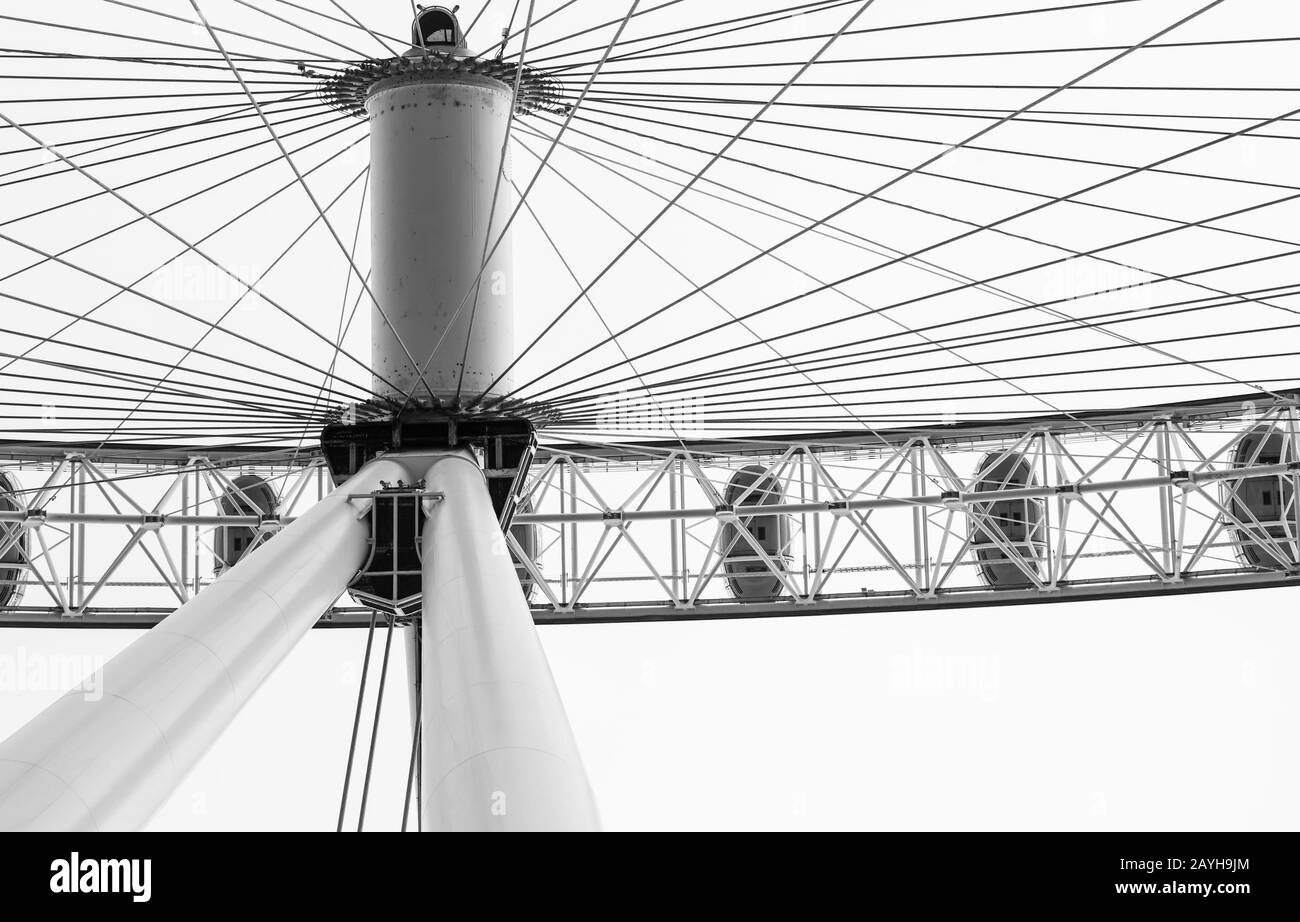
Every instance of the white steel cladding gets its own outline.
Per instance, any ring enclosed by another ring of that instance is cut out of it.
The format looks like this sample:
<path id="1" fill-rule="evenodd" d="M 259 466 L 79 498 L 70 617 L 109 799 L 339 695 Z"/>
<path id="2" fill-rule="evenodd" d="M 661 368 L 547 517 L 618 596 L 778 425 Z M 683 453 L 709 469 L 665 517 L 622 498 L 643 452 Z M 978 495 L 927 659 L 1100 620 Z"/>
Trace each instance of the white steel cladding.
<path id="1" fill-rule="evenodd" d="M 427 503 L 423 538 L 424 610 L 421 627 L 421 733 L 423 786 L 421 804 L 425 831 L 593 831 L 599 828 L 598 813 L 574 737 L 511 561 L 500 540 L 501 531 L 479 462 L 468 453 L 448 453 L 431 459 L 424 478 L 428 490 L 443 499 Z"/>
<path id="2" fill-rule="evenodd" d="M 970 544 L 975 553 L 981 576 L 991 586 L 1001 588 L 1030 586 L 1041 576 L 1040 563 L 1045 551 L 1044 500 L 1017 497 L 994 501 L 972 503 L 970 514 Z M 977 467 L 977 493 L 1039 486 L 1030 459 L 1020 452 L 988 452 Z"/>
<path id="3" fill-rule="evenodd" d="M 463 400 L 477 397 L 507 368 L 514 355 L 512 250 L 509 238 L 496 242 L 516 204 L 509 180 L 508 150 L 502 166 L 503 144 L 513 102 L 512 88 L 497 80 L 476 74 L 423 72 L 396 76 L 377 82 L 367 97 L 371 145 L 371 216 L 373 271 L 370 288 L 379 305 L 372 305 L 372 360 L 375 391 L 402 399 L 407 393 L 449 401 L 459 390 Z M 511 378 L 498 381 L 496 394 L 511 390 Z"/>

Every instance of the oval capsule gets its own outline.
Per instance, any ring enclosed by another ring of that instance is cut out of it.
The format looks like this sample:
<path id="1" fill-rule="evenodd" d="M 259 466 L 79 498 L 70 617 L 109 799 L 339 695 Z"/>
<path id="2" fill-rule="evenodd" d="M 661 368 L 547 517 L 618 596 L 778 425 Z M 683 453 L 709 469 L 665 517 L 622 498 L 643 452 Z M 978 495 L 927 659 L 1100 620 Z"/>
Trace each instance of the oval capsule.
<path id="1" fill-rule="evenodd" d="M 783 594 L 784 586 L 765 561 L 764 554 L 782 572 L 789 571 L 790 516 L 785 513 L 740 515 L 737 523 L 726 522 L 722 525 L 719 547 L 724 556 L 724 569 L 729 590 L 736 599 L 772 598 Z M 750 465 L 737 470 L 731 477 L 724 494 L 724 500 L 727 505 L 741 508 L 779 505 L 784 502 L 784 492 L 778 480 L 759 465 Z M 741 533 L 741 528 L 747 532 L 753 543 Z M 760 556 L 755 545 L 763 551 Z"/>
<path id="2" fill-rule="evenodd" d="M 274 516 L 278 508 L 278 498 L 274 489 L 266 479 L 257 474 L 246 474 L 232 480 L 233 488 L 229 488 L 220 496 L 219 505 L 222 515 L 235 516 Z M 259 536 L 259 528 L 247 526 L 222 526 L 215 529 L 213 549 L 215 553 L 214 573 L 219 574 L 232 567 L 248 553 Z"/>
<path id="3" fill-rule="evenodd" d="M 1045 536 L 1043 532 L 1045 501 L 1041 499 L 1016 498 L 971 503 L 970 541 L 982 579 L 993 588 L 1023 588 L 1035 584 L 1029 573 L 1041 576 L 1041 562 L 1045 553 Z M 1020 452 L 991 452 L 984 456 L 977 469 L 976 492 L 986 493 L 1038 485 L 1031 461 Z"/>
<path id="4" fill-rule="evenodd" d="M 1261 475 L 1223 482 L 1221 489 L 1222 502 L 1234 521 L 1228 521 L 1239 561 L 1246 565 L 1263 569 L 1282 569 L 1296 562 L 1297 508 L 1292 475 L 1288 474 Z M 1235 467 L 1253 467 L 1283 464 L 1295 460 L 1295 451 L 1286 433 L 1270 425 L 1259 425 L 1241 438 L 1233 452 L 1232 460 Z"/>

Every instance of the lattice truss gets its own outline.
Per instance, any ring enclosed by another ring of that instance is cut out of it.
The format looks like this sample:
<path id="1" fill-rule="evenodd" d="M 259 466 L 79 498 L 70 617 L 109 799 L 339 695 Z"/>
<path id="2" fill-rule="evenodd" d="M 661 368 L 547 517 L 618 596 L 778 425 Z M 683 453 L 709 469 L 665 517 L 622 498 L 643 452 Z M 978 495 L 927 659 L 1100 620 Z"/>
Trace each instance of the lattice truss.
<path id="1" fill-rule="evenodd" d="M 749 616 L 1032 601 L 1279 585 L 1299 576 L 1300 413 L 1292 401 L 1149 414 L 1141 417 L 1042 422 L 1014 431 L 973 428 L 910 435 L 669 446 L 566 445 L 543 448 L 520 487 L 516 517 L 503 538 L 540 622 Z M 65 458 L 10 461 L 0 526 L 6 623 L 148 626 L 191 597 L 238 557 L 253 552 L 330 488 L 328 470 L 312 455 L 231 460 L 192 456 L 171 465 L 69 454 Z M 369 615 L 347 597 L 322 618 L 322 625 L 364 625 Z"/>
<path id="2" fill-rule="evenodd" d="M 520 513 L 509 539 L 541 621 L 776 614 L 1007 601 L 1273 584 L 1295 576 L 1300 548 L 1296 509 L 1296 409 L 1279 404 L 1260 411 L 1248 404 L 1245 412 L 1201 418 L 1162 414 L 1124 424 L 1037 426 L 1015 433 L 932 434 L 898 439 L 860 437 L 848 442 L 799 441 L 698 450 L 668 449 L 634 458 L 621 449 L 612 461 L 580 449 L 550 452 L 522 492 Z"/>
<path id="3" fill-rule="evenodd" d="M 195 456 L 178 463 L 93 460 L 85 454 L 71 452 L 57 459 L 11 460 L 3 467 L 6 490 L 0 497 L 0 591 L 4 596 L 0 623 L 150 625 L 190 599 L 241 556 L 255 550 L 331 488 L 324 464 L 311 456 L 251 466 Z"/>

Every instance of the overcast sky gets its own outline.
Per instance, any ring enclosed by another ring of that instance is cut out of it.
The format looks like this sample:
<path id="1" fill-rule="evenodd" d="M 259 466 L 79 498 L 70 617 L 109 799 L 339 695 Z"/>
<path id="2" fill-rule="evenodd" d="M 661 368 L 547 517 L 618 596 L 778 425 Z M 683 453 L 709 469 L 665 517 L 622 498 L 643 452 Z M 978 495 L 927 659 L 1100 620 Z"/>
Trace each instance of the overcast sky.
<path id="1" fill-rule="evenodd" d="M 1300 685 L 1290 664 L 1300 647 L 1300 633 L 1288 589 L 1177 598 L 916 614 L 843 616 L 746 622 L 545 627 L 540 632 L 608 829 L 1290 829 L 1300 823 L 1300 798 L 1292 781 L 1300 767 L 1296 727 Z M 156 816 L 152 829 L 330 829 L 335 825 L 365 633 L 317 630 L 303 640 Z M 410 739 L 404 658 L 396 642 L 366 827 L 398 829 Z M 130 640 L 132 632 L 10 631 L 3 637 L 12 656 L 108 656 Z M 8 733 L 55 697 L 55 692 L 4 690 L 0 733 Z"/>

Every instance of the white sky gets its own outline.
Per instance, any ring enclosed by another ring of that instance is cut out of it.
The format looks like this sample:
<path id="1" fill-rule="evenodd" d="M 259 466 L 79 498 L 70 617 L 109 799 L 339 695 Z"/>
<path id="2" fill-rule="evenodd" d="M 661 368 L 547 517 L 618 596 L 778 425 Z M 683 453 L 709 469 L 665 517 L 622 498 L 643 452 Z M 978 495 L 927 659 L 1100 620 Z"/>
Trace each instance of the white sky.
<path id="1" fill-rule="evenodd" d="M 540 632 L 608 829 L 1292 829 L 1300 822 L 1298 711 L 1300 683 L 1290 665 L 1300 647 L 1292 594 L 1285 589 L 1164 599 L 898 615 L 866 615 L 742 622 L 545 627 Z M 362 631 L 315 631 L 302 641 L 153 820 L 153 829 L 331 829 L 336 818 L 364 639 Z M 397 829 L 410 740 L 402 650 L 396 642 L 366 826 Z M 6 631 L 6 649 L 28 655 L 107 656 L 129 641 L 132 631 Z M 4 690 L 0 732 L 7 734 L 55 697 L 55 693 Z"/>

